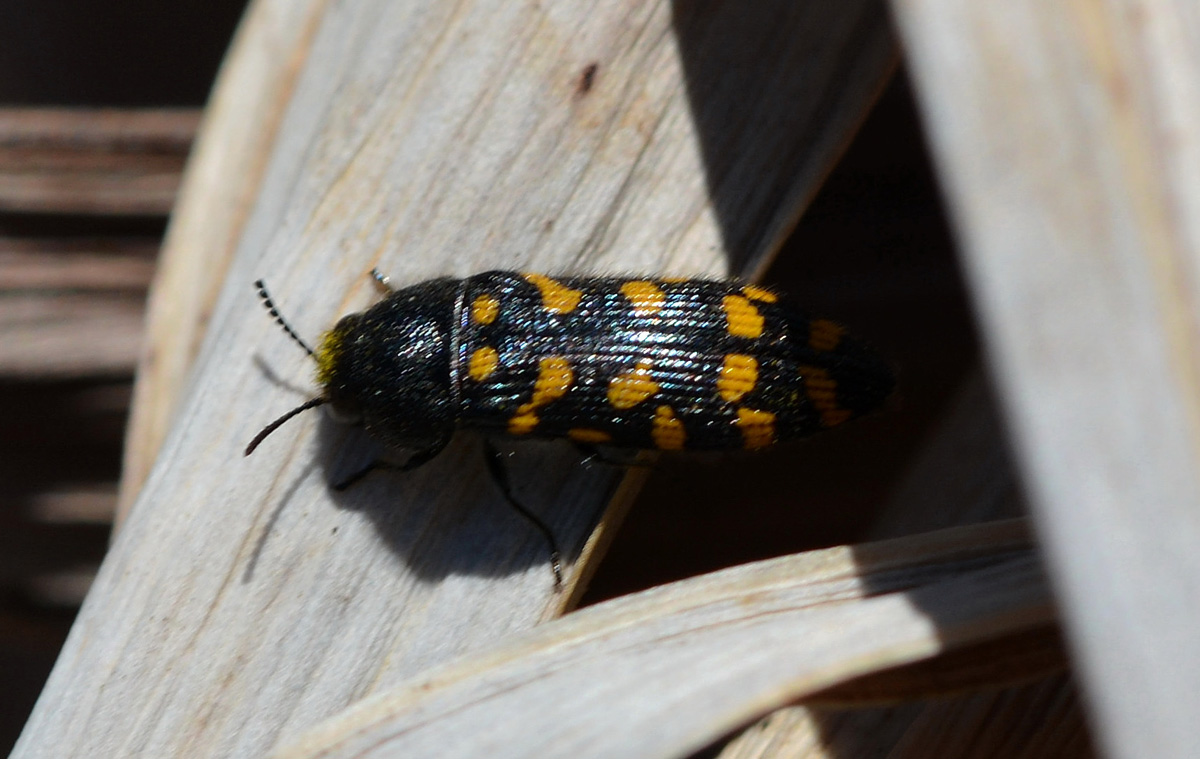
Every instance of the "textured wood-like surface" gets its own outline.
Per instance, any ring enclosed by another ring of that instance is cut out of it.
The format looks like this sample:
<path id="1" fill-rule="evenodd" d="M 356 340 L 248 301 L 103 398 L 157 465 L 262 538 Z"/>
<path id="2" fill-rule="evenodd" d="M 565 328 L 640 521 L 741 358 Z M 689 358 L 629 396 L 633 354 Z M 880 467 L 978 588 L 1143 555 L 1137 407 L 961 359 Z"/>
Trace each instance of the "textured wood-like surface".
<path id="1" fill-rule="evenodd" d="M 116 520 L 118 530 L 149 473 L 179 403 L 242 232 L 256 200 L 283 114 L 291 97 L 300 68 L 325 4 L 324 0 L 286 1 L 259 0 L 250 4 L 221 70 L 180 189 L 180 196 L 165 237 L 150 297 L 146 305 L 145 332 L 138 362 L 134 395 L 124 451 Z"/>
<path id="2" fill-rule="evenodd" d="M 860 674 L 921 660 L 969 645 L 1021 636 L 1053 620 L 1049 595 L 1020 522 L 912 536 L 888 543 L 836 548 L 731 569 L 607 602 L 546 625 L 527 638 L 421 676 L 397 690 L 369 698 L 277 754 L 282 759 L 450 755 L 464 757 L 572 756 L 577 757 L 678 756 L 698 749 L 775 704 L 787 702 Z"/>
<path id="3" fill-rule="evenodd" d="M 31 239 L 0 238 L 0 380 L 58 380 L 83 377 L 125 377 L 133 370 L 141 340 L 144 294 L 153 270 L 157 245 L 141 239 Z"/>
<path id="4" fill-rule="evenodd" d="M 1200 443 L 1200 283 L 1196 265 L 1200 244 L 1200 23 L 1192 3 L 1158 0 L 1122 3 L 979 3 L 948 0 L 896 0 L 895 8 L 966 255 L 967 273 L 977 295 L 995 377 L 1049 562 L 1102 747 L 1113 757 L 1188 757 L 1196 755 L 1195 715 L 1200 712 Z"/>
<path id="5" fill-rule="evenodd" d="M 924 757 L 969 757 L 973 759 L 1050 758 L 1054 759 L 1090 759 L 1096 756 L 1085 729 L 1083 709 L 1067 677 L 1057 676 L 1029 686 L 1000 691 L 988 690 L 956 698 L 904 704 L 892 708 L 840 711 L 796 707 L 776 712 L 726 745 L 722 759 L 838 757 L 886 756 L 890 759 L 920 759 Z"/>
<path id="6" fill-rule="evenodd" d="M 363 696 L 558 612 L 577 592 L 554 593 L 541 540 L 504 508 L 481 466 L 475 441 L 462 440 L 422 471 L 403 478 L 380 477 L 335 500 L 324 483 L 362 456 L 350 434 L 315 415 L 296 421 L 246 461 L 239 451 L 261 425 L 308 393 L 306 361 L 261 312 L 249 284 L 264 275 L 296 327 L 309 336 L 374 297 L 365 272 L 377 265 L 399 283 L 499 266 L 582 272 L 650 270 L 680 274 L 752 271 L 778 246 L 891 70 L 894 50 L 878 4 L 769 3 L 748 12 L 739 4 L 578 7 L 567 3 L 398 4 L 366 1 L 329 7 L 316 27 L 226 285 L 218 298 L 187 398 L 138 501 L 109 555 L 17 750 L 18 757 L 84 754 L 255 755 Z M 523 500 L 540 508 L 573 559 L 615 485 L 608 472 L 578 470 L 574 456 L 553 446 L 531 446 L 512 462 Z M 586 572 L 573 565 L 569 583 Z"/>
<path id="7" fill-rule="evenodd" d="M 199 113 L 192 109 L 94 110 L 10 108 L 0 110 L 0 211 L 100 214 L 160 214 L 168 211 L 175 199 L 182 165 L 196 128 Z"/>
<path id="8" fill-rule="evenodd" d="M 869 755 L 1009 757 L 1016 751 L 1029 758 L 1092 757 L 1072 683 L 1062 675 L 1046 675 L 1063 661 L 1058 638 L 1042 631 L 1032 638 L 1006 640 L 999 650 L 979 646 L 957 654 L 957 668 L 943 656 L 925 676 L 912 667 L 864 678 L 810 698 L 805 704 L 769 716 L 722 747 L 721 759 L 788 757 L 794 759 L 831 759 Z M 889 502 L 866 533 L 878 537 L 895 537 L 935 529 L 1015 517 L 1024 508 L 991 393 L 978 371 L 971 371 Z M 872 708 L 843 708 L 847 702 L 859 707 L 876 690 L 903 702 Z M 1046 703 L 1071 705 L 1042 716 Z"/>

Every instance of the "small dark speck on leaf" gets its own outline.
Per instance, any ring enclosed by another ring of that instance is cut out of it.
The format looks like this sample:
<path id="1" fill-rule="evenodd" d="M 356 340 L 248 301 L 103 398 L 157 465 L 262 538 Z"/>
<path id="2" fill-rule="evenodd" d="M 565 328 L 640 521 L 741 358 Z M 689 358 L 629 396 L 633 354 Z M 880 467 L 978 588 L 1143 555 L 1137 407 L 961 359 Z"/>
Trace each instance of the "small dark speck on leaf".
<path id="1" fill-rule="evenodd" d="M 596 75 L 599 67 L 598 63 L 593 62 L 584 67 L 578 79 L 577 90 L 577 95 L 585 95 L 589 93 L 594 84 Z"/>

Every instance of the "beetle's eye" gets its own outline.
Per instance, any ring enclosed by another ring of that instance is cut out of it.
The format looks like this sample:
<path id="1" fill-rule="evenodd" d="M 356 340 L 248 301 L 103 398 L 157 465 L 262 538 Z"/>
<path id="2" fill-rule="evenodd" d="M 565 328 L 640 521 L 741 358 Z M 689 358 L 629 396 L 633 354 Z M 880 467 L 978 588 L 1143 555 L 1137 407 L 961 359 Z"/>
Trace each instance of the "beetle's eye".
<path id="1" fill-rule="evenodd" d="M 362 420 L 362 415 L 361 410 L 357 403 L 351 401 L 341 400 L 336 400 L 326 405 L 326 409 L 329 417 L 337 423 L 355 425 L 360 424 Z"/>

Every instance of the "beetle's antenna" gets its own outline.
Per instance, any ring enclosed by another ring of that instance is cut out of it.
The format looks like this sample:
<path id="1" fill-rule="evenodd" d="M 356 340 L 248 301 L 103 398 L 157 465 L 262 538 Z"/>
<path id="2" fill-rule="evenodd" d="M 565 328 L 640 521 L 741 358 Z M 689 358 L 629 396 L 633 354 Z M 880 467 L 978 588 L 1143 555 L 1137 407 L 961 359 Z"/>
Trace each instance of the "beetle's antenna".
<path id="1" fill-rule="evenodd" d="M 249 456 L 265 438 L 293 417 L 305 411 L 327 403 L 328 399 L 324 397 L 316 397 L 293 409 L 269 424 L 258 433 L 248 445 L 244 452 L 244 456 Z"/>
<path id="2" fill-rule="evenodd" d="M 315 351 L 302 339 L 298 335 L 279 312 L 266 288 L 264 280 L 260 279 L 254 282 L 260 298 L 270 314 L 289 336 L 306 351 L 309 356 L 315 358 Z"/>

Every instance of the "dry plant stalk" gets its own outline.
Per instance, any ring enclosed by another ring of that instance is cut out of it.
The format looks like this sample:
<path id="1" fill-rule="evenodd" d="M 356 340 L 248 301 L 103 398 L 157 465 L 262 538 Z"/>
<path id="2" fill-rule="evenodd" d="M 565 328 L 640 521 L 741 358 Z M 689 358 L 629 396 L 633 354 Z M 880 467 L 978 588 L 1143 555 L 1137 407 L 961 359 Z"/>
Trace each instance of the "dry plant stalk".
<path id="1" fill-rule="evenodd" d="M 137 240 L 37 240 L 0 238 L 0 349 L 0 378 L 19 381 L 105 376 L 126 377 L 132 372 L 141 338 L 144 294 L 152 272 L 156 246 Z"/>
<path id="2" fill-rule="evenodd" d="M 245 462 L 239 449 L 311 369 L 258 310 L 249 283 L 265 275 L 300 329 L 309 335 L 372 298 L 366 272 L 376 265 L 400 282 L 498 267 L 580 271 L 657 271 L 678 274 L 751 273 L 761 267 L 791 227 L 892 69 L 894 54 L 885 19 L 871 3 L 674 6 L 625 2 L 585 8 L 570 3 L 484 2 L 455 6 L 363 0 L 324 7 L 295 53 L 276 65 L 304 61 L 249 215 L 237 234 L 237 252 L 191 376 L 190 393 L 100 574 L 15 755 L 133 754 L 257 756 L 359 699 L 561 612 L 588 567 L 572 563 L 567 594 L 554 593 L 540 540 L 503 509 L 470 440 L 457 444 L 424 469 L 400 480 L 368 482 L 335 501 L 319 468 L 353 465 L 348 434 L 307 418 Z M 554 505 L 543 513 L 574 560 L 616 483 L 605 472 L 582 472 L 559 450 L 533 448 L 541 476 L 522 491 L 529 503 Z"/>
<path id="3" fill-rule="evenodd" d="M 461 757 L 570 756 L 574 757 L 681 756 L 701 748 L 774 705 L 810 695 L 864 673 L 874 673 L 950 651 L 959 651 L 959 676 L 1008 645 L 1012 648 L 997 668 L 1018 666 L 1024 676 L 1040 674 L 1063 660 L 1036 642 L 1053 619 L 1052 604 L 1021 522 L 949 530 L 878 544 L 824 550 L 745 566 L 665 586 L 580 611 L 497 648 L 424 673 L 398 689 L 368 698 L 276 754 L 279 759 L 451 755 Z M 875 680 L 874 698 L 911 697 L 915 685 L 936 681 L 911 672 Z M 1030 649 L 1042 654 L 1031 671 Z"/>
<path id="4" fill-rule="evenodd" d="M 190 371 L 213 312 L 215 302 L 256 199 L 282 118 L 325 3 L 316 1 L 270 2 L 251 2 L 224 63 L 205 115 L 166 235 L 147 309 L 146 334 L 138 363 L 134 395 L 123 460 L 116 521 L 118 530 L 150 472 L 187 384 Z"/>
<path id="5" fill-rule="evenodd" d="M 199 115 L 194 109 L 101 110 L 0 108 L 0 208 L 7 211 L 96 214 L 165 214 L 174 202 L 183 162 L 192 141 Z"/>
<path id="6" fill-rule="evenodd" d="M 897 0 L 894 5 L 960 237 L 964 243 L 966 271 L 976 293 L 997 382 L 1052 574 L 1062 595 L 1064 618 L 1104 751 L 1112 757 L 1192 757 L 1196 753 L 1195 717 L 1200 711 L 1200 491 L 1200 284 L 1196 264 L 1200 246 L 1200 23 L 1193 2 L 1144 0 L 1126 3 L 979 3 L 954 0 Z"/>

